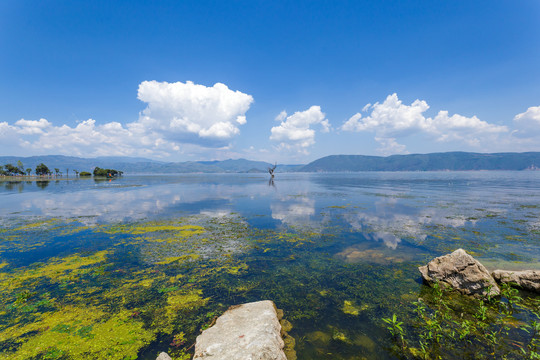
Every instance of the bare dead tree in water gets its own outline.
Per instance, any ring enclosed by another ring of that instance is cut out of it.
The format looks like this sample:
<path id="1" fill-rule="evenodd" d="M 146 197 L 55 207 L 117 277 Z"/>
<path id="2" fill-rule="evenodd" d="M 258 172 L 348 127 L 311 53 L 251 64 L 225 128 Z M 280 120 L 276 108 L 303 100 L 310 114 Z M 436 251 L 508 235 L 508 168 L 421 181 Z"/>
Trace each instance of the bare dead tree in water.
<path id="1" fill-rule="evenodd" d="M 277 165 L 277 163 L 275 163 L 275 164 L 271 169 L 269 166 L 268 171 L 271 176 L 271 178 L 274 178 L 274 170 L 276 169 Z"/>

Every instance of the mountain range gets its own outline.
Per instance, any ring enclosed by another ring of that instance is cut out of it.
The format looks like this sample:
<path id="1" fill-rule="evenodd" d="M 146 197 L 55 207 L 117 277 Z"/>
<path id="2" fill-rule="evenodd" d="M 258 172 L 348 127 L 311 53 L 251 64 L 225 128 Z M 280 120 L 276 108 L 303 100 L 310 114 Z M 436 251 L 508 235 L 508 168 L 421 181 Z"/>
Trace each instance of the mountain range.
<path id="1" fill-rule="evenodd" d="M 441 153 L 398 155 L 384 157 L 378 156 L 350 155 L 333 155 L 324 157 L 305 165 L 292 165 L 278 164 L 275 172 L 347 172 L 370 171 L 454 171 L 477 170 L 536 170 L 540 168 L 540 152 L 512 153 L 492 153 L 447 152 Z M 19 160 L 23 163 L 23 167 L 34 169 L 38 164 L 43 163 L 52 171 L 56 168 L 65 173 L 67 169 L 81 171 L 91 171 L 95 166 L 120 170 L 127 174 L 162 173 L 265 173 L 273 164 L 267 162 L 242 159 L 232 159 L 221 161 L 164 162 L 150 159 L 130 157 L 107 157 L 85 158 L 57 155 L 23 157 L 9 156 L 0 156 L 0 165 L 11 164 L 16 165 Z"/>
<path id="2" fill-rule="evenodd" d="M 512 153 L 481 153 L 459 152 L 446 152 L 442 153 L 395 155 L 385 157 L 356 155 L 334 155 L 321 158 L 301 167 L 298 171 L 307 172 L 341 172 L 348 171 L 352 172 L 363 171 L 442 171 L 493 170 L 523 170 L 540 168 L 540 152 Z"/>
<path id="3" fill-rule="evenodd" d="M 123 171 L 126 174 L 144 174 L 148 173 L 155 174 L 160 173 L 164 174 L 179 173 L 266 173 L 268 168 L 274 166 L 272 164 L 260 161 L 254 161 L 243 159 L 232 159 L 221 161 L 199 161 L 177 162 L 166 162 L 142 158 L 126 157 L 106 157 L 86 158 L 58 155 L 47 155 L 43 156 L 20 157 L 14 156 L 0 156 L 0 165 L 11 164 L 16 165 L 19 160 L 23 163 L 24 168 L 30 168 L 34 170 L 38 164 L 43 163 L 52 171 L 57 167 L 64 175 L 68 168 L 73 174 L 74 170 L 91 172 L 94 167 L 109 168 Z M 303 165 L 279 165 L 275 172 L 295 171 L 293 170 Z"/>

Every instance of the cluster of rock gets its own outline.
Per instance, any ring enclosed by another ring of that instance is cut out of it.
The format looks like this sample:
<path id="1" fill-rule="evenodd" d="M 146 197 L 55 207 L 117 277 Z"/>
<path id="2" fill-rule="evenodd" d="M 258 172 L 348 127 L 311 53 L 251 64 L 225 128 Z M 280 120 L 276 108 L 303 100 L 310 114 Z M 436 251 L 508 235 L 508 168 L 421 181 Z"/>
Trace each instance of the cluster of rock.
<path id="1" fill-rule="evenodd" d="M 418 268 L 423 278 L 426 283 L 431 285 L 437 283 L 443 286 L 453 288 L 464 294 L 481 297 L 492 296 L 500 295 L 500 290 L 497 284 L 506 283 L 527 290 L 540 293 L 540 271 L 529 270 L 523 271 L 516 271 L 496 270 L 491 273 L 478 261 L 468 254 L 463 249 L 459 249 L 451 253 L 434 259 L 426 265 Z"/>
<path id="2" fill-rule="evenodd" d="M 217 319 L 214 325 L 204 331 L 196 339 L 194 360 L 210 359 L 215 360 L 296 360 L 296 354 L 294 350 L 294 339 L 286 333 L 291 330 L 292 326 L 288 321 L 282 319 L 283 312 L 277 309 L 274 303 L 268 300 L 233 306 Z M 171 358 L 165 353 L 161 353 L 156 360 L 168 360 Z"/>

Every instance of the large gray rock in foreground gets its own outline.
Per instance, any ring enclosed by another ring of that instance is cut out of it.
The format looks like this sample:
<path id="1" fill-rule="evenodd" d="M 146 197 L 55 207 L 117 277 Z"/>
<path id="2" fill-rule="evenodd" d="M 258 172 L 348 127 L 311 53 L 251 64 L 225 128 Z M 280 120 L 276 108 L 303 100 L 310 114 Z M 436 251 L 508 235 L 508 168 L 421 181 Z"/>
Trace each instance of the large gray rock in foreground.
<path id="1" fill-rule="evenodd" d="M 508 283 L 512 285 L 516 285 L 521 288 L 527 290 L 534 292 L 540 293 L 540 271 L 531 270 L 519 271 L 495 270 L 492 274 L 495 280 L 499 283 Z"/>
<path id="2" fill-rule="evenodd" d="M 172 359 L 167 353 L 163 352 L 162 351 L 156 359 L 157 360 L 172 360 Z"/>
<path id="3" fill-rule="evenodd" d="M 434 259 L 425 266 L 419 267 L 421 273 L 425 282 L 431 285 L 436 282 L 444 286 L 448 286 L 459 291 L 464 294 L 478 296 L 486 296 L 488 293 L 488 288 L 491 287 L 490 296 L 499 295 L 500 291 L 495 281 L 485 267 L 462 249 L 458 249 L 452 253 Z"/>
<path id="4" fill-rule="evenodd" d="M 194 359 L 229 360 L 287 360 L 283 351 L 284 342 L 281 336 L 281 328 L 274 303 L 266 300 L 231 307 L 221 316 L 217 320 L 214 326 L 210 327 L 197 337 L 196 342 Z"/>

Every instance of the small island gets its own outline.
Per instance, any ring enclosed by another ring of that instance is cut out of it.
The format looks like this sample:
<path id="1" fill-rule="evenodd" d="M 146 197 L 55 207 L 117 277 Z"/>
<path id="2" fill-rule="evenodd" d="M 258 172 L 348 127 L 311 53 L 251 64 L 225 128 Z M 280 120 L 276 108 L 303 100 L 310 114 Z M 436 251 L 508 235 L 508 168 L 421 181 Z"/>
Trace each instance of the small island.
<path id="1" fill-rule="evenodd" d="M 117 177 L 122 176 L 123 172 L 113 169 L 103 169 L 98 167 L 94 167 L 93 173 L 94 177 L 102 177 L 113 178 Z"/>

